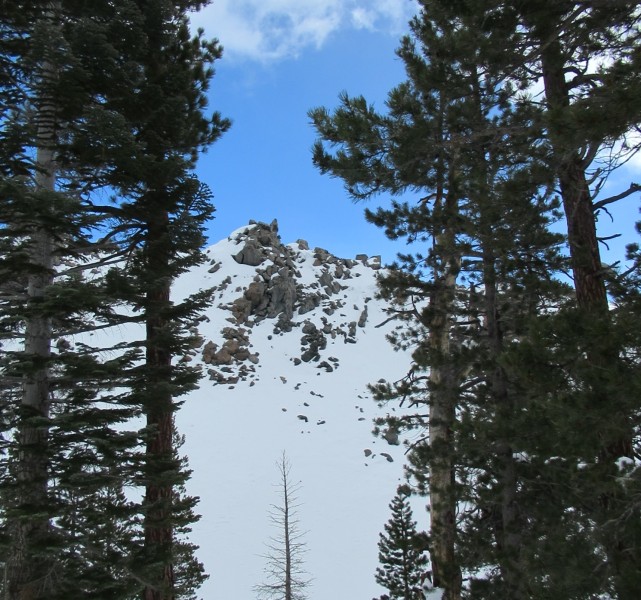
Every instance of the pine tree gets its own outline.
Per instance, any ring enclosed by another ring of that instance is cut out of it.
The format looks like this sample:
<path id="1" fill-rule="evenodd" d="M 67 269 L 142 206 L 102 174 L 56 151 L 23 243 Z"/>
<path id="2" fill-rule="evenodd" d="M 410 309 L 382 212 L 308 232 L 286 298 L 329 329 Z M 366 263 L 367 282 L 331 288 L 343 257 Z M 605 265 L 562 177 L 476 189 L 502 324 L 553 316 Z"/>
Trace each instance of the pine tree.
<path id="1" fill-rule="evenodd" d="M 321 170 L 343 178 L 354 199 L 369 198 L 384 190 L 395 194 L 413 188 L 423 196 L 415 207 L 392 200 L 392 208 L 366 212 L 367 219 L 386 230 L 388 236 L 428 245 L 428 250 L 400 256 L 401 265 L 381 282 L 381 293 L 397 304 L 396 315 L 410 324 L 409 331 L 395 341 L 400 345 L 414 346 L 413 365 L 408 377 L 397 386 L 375 386 L 378 400 L 407 399 L 413 406 L 429 406 L 428 434 L 409 453 L 418 477 L 426 480 L 430 495 L 431 553 L 435 586 L 444 588 L 447 599 L 461 597 L 460 559 L 457 555 L 456 513 L 461 491 L 455 483 L 455 470 L 460 472 L 460 451 L 457 446 L 458 415 L 462 409 L 461 399 L 476 377 L 489 377 L 488 372 L 471 374 L 476 358 L 472 349 L 486 333 L 475 324 L 488 315 L 473 304 L 476 286 L 486 287 L 489 316 L 496 315 L 497 286 L 507 286 L 507 281 L 496 282 L 497 260 L 492 218 L 503 216 L 498 206 L 510 208 L 507 194 L 511 192 L 512 231 L 505 224 L 498 229 L 514 241 L 514 223 L 529 212 L 549 209 L 544 197 L 538 204 L 533 199 L 544 180 L 520 148 L 528 148 L 532 138 L 510 139 L 508 117 L 511 92 L 499 73 L 475 62 L 481 52 L 492 53 L 493 40 L 487 39 L 482 29 L 469 27 L 461 15 L 461 7 L 434 3 L 411 22 L 413 36 L 404 39 L 398 53 L 405 63 L 409 80 L 389 93 L 387 117 L 376 113 L 362 98 L 342 98 L 342 105 L 331 117 L 321 109 L 311 112 L 315 124 L 326 145 L 316 144 L 314 159 Z M 544 252 L 554 240 L 531 241 L 532 252 Z M 496 404 L 500 404 L 501 384 L 496 376 Z M 492 343 L 498 339 L 495 324 L 490 323 Z M 521 251 L 517 248 L 505 263 L 515 261 Z M 426 418 L 420 413 L 414 421 L 423 424 Z M 334 144 L 342 148 L 333 154 L 328 150 Z M 502 179 L 513 182 L 502 187 L 496 182 Z M 471 289 L 466 292 L 460 283 L 468 281 Z M 395 425 L 413 424 L 411 418 Z"/>
<path id="2" fill-rule="evenodd" d="M 473 2 L 422 2 L 423 12 L 412 22 L 413 37 L 404 40 L 399 53 L 406 65 L 408 81 L 389 93 L 387 116 L 376 113 L 362 98 L 344 98 L 333 116 L 320 109 L 310 113 L 323 142 L 316 145 L 314 158 L 321 171 L 343 178 L 353 199 L 367 199 L 384 190 L 396 194 L 410 188 L 424 196 L 416 208 L 393 200 L 391 208 L 365 214 L 391 237 L 432 243 L 429 253 L 401 256 L 402 266 L 382 281 L 382 294 L 397 303 L 396 315 L 410 324 L 409 331 L 395 338 L 399 345 L 415 347 L 412 368 L 407 378 L 395 386 L 374 386 L 379 401 L 400 400 L 418 408 L 429 406 L 428 434 L 409 450 L 410 471 L 430 494 L 432 559 L 435 585 L 445 588 L 446 598 L 460 597 L 460 566 L 493 574 L 490 578 L 474 583 L 475 597 L 529 598 L 536 585 L 547 585 L 542 578 L 532 588 L 527 569 L 534 560 L 549 567 L 555 562 L 553 547 L 539 544 L 547 530 L 577 535 L 585 524 L 578 520 L 565 526 L 562 508 L 569 505 L 569 495 L 554 496 L 560 510 L 552 516 L 536 482 L 561 475 L 549 467 L 550 448 L 535 450 L 521 439 L 539 403 L 524 392 L 523 374 L 506 368 L 506 355 L 530 335 L 539 314 L 557 310 L 568 300 L 567 290 L 551 278 L 563 264 L 557 250 L 559 239 L 547 231 L 555 204 L 551 192 L 554 173 L 549 170 L 539 108 L 523 100 L 519 91 L 528 81 L 517 79 L 505 49 L 518 42 L 518 32 L 498 25 Z M 424 426 L 425 409 L 417 414 L 392 419 L 394 426 Z M 537 460 L 517 460 L 529 451 Z M 464 517 L 455 521 L 458 501 Z M 582 549 L 589 545 L 590 536 L 582 538 Z"/>
<path id="3" fill-rule="evenodd" d="M 199 375 L 196 369 L 183 363 L 172 364 L 172 359 L 186 353 L 193 337 L 190 330 L 210 295 L 205 292 L 175 303 L 170 298 L 172 280 L 190 267 L 202 261 L 203 225 L 212 213 L 211 194 L 192 174 L 198 152 L 214 142 L 230 124 L 216 113 L 210 119 L 204 115 L 205 93 L 213 73 L 209 65 L 219 58 L 221 51 L 217 43 L 204 40 L 201 32 L 192 38 L 188 26 L 188 10 L 200 7 L 202 2 L 186 2 L 179 5 L 167 1 L 151 3 L 142 0 L 134 3 L 136 18 L 144 44 L 138 44 L 126 56 L 140 68 L 137 86 L 123 97 L 110 96 L 111 106 L 120 113 L 136 136 L 132 146 L 115 158 L 115 169 L 110 183 L 122 193 L 121 204 L 115 214 L 126 234 L 125 244 L 133 249 L 127 283 L 133 292 L 130 302 L 143 316 L 146 330 L 145 363 L 133 387 L 133 402 L 139 404 L 146 419 L 146 450 L 141 482 L 146 489 L 142 507 L 145 537 L 140 578 L 146 582 L 144 600 L 169 600 L 176 596 L 177 570 L 184 567 L 176 559 L 186 550 L 175 534 L 193 520 L 193 500 L 177 496 L 187 476 L 174 452 L 174 413 L 177 407 L 176 398 L 194 388 Z M 203 573 L 190 580 L 189 585 L 197 587 Z M 193 574 L 202 569 L 192 564 L 189 568 Z"/>
<path id="4" fill-rule="evenodd" d="M 634 392 L 640 374 L 627 357 L 635 346 L 619 328 L 617 311 L 611 311 L 607 291 L 609 269 L 604 268 L 600 255 L 597 217 L 611 204 L 640 190 L 634 182 L 628 189 L 604 199 L 596 199 L 608 178 L 639 146 L 626 143 L 628 133 L 638 125 L 641 115 L 633 100 L 638 90 L 639 11 L 637 2 L 538 2 L 528 3 L 495 3 L 495 10 L 518 32 L 529 49 L 526 67 L 530 81 L 540 77 L 544 85 L 543 137 L 550 148 L 548 165 L 557 180 L 566 219 L 568 245 L 576 299 L 548 321 L 540 332 L 539 365 L 548 364 L 546 377 L 550 377 L 550 364 L 560 376 L 554 402 L 546 382 L 541 382 L 539 399 L 548 398 L 550 413 L 558 411 L 559 398 L 564 398 L 564 412 L 554 418 L 558 435 L 556 452 L 548 446 L 549 455 L 565 455 L 568 462 L 567 479 L 573 478 L 574 489 L 583 501 L 571 500 L 581 532 L 591 531 L 594 545 L 599 545 L 609 558 L 598 570 L 601 580 L 594 584 L 622 598 L 633 596 L 639 584 L 637 564 L 639 553 L 638 539 L 621 530 L 614 534 L 611 524 L 620 519 L 619 511 L 635 504 L 619 487 L 617 462 L 633 457 L 633 441 L 639 428 L 638 409 Z M 514 66 L 523 66 L 523 56 L 513 56 Z M 616 286 L 635 285 L 622 277 Z"/>
<path id="5" fill-rule="evenodd" d="M 24 440 L 9 441 L 2 476 L 4 513 L 10 530 L 25 532 L 7 537 L 8 597 L 66 598 L 81 590 L 92 597 L 139 597 L 144 586 L 149 597 L 190 597 L 203 578 L 202 567 L 193 557 L 194 549 L 186 540 L 195 500 L 184 496 L 182 485 L 189 474 L 176 451 L 172 398 L 194 387 L 198 375 L 187 367 L 166 362 L 185 352 L 192 339 L 189 332 L 209 294 L 204 292 L 181 303 L 171 303 L 167 295 L 172 278 L 202 258 L 203 224 L 212 212 L 210 192 L 190 174 L 198 151 L 216 138 L 229 124 L 216 115 L 210 120 L 204 116 L 204 94 L 213 71 L 206 66 L 221 55 L 217 44 L 189 35 L 185 10 L 202 6 L 121 1 L 85 4 L 65 1 L 25 8 L 22 2 L 7 3 L 1 43 L 10 59 L 2 62 L 3 143 L 2 148 L 2 333 L 9 351 L 2 356 L 3 381 L 19 404 L 19 384 L 39 373 L 48 390 L 47 403 L 37 416 L 4 410 L 3 431 L 22 430 Z M 82 335 L 135 322 L 148 324 L 149 340 L 92 347 Z M 25 325 L 44 323 L 43 351 L 16 351 Z M 40 145 L 54 158 L 51 169 L 33 168 L 30 157 Z M 147 486 L 148 498 L 143 504 L 127 500 L 121 490 L 134 485 Z M 149 427 L 142 432 L 125 431 L 122 425 L 143 412 L 149 416 Z M 29 254 L 36 232 L 53 251 Z M 48 174 L 55 189 L 34 188 L 29 181 Z M 51 114 L 38 130 L 32 117 L 45 107 Z M 41 441 L 32 452 L 25 439 L 32 430 Z M 157 407 L 152 399 L 159 388 L 170 403 Z M 169 532 L 168 541 L 158 544 L 153 531 Z M 116 203 L 102 207 L 100 199 L 116 193 Z M 112 531 L 102 543 L 91 531 Z M 37 482 L 37 503 L 26 496 Z M 152 439 L 162 439 L 164 447 L 155 453 Z M 43 278 L 44 284 L 27 286 L 27 279 Z M 150 275 L 151 261 L 160 259 L 160 267 Z M 149 444 L 150 452 L 141 452 L 141 438 Z M 43 298 L 27 303 L 27 292 Z M 153 229 L 159 215 L 165 229 Z M 152 299 L 160 281 L 159 303 Z M 148 367 L 140 367 L 146 349 Z M 158 437 L 159 419 L 166 425 Z"/>
<path id="6" fill-rule="evenodd" d="M 3 59 L 2 101 L 3 133 L 0 192 L 2 196 L 2 336 L 7 347 L 2 361 L 3 381 L 9 402 L 4 413 L 3 429 L 8 436 L 2 468 L 2 496 L 8 536 L 3 554 L 7 565 L 7 597 L 56 597 L 62 581 L 67 582 L 61 530 L 54 519 L 62 519 L 70 507 L 68 495 L 60 491 L 59 482 L 74 483 L 74 498 L 90 492 L 72 473 L 86 468 L 70 458 L 74 446 L 61 447 L 63 437 L 72 444 L 82 444 L 96 471 L 104 467 L 104 452 L 97 449 L 120 437 L 111 427 L 131 414 L 125 408 L 110 414 L 108 393 L 102 400 L 102 409 L 93 403 L 100 389 L 105 390 L 121 379 L 113 370 L 116 364 L 124 368 L 132 362 L 128 352 L 105 368 L 103 361 L 86 347 L 82 353 L 69 353 L 63 335 L 84 332 L 103 322 L 109 311 L 99 308 L 110 299 L 98 293 L 100 284 L 82 281 L 83 257 L 74 268 L 66 269 L 67 260 L 80 258 L 91 245 L 89 229 L 96 223 L 84 210 L 81 189 L 92 189 L 96 180 L 76 170 L 83 160 L 67 147 L 89 120 L 86 110 L 101 92 L 88 75 L 90 58 L 75 44 L 86 15 L 80 7 L 58 2 L 26 7 L 23 2 L 7 2 L 2 31 Z M 94 310 L 94 320 L 85 318 Z"/>
<path id="7" fill-rule="evenodd" d="M 376 569 L 376 582 L 389 590 L 389 599 L 394 600 L 419 600 L 423 599 L 422 583 L 427 574 L 426 571 L 427 559 L 421 547 L 421 539 L 416 529 L 416 523 L 413 519 L 412 512 L 409 502 L 409 489 L 405 486 L 399 486 L 396 494 L 390 504 L 391 518 L 385 526 L 385 533 L 380 533 L 379 550 L 379 561 L 382 565 Z"/>

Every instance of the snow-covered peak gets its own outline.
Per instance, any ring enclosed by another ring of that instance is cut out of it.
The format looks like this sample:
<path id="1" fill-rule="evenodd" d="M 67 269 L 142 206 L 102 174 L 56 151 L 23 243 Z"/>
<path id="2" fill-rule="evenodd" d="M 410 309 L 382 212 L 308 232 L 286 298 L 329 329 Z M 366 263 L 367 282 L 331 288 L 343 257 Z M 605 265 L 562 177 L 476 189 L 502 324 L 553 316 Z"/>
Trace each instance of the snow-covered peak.
<path id="1" fill-rule="evenodd" d="M 372 419 L 393 408 L 378 408 L 366 386 L 381 379 L 396 380 L 405 374 L 410 358 L 393 350 L 385 337 L 394 325 L 386 322 L 385 306 L 376 297 L 376 281 L 381 259 L 362 256 L 343 260 L 320 248 L 310 249 L 304 239 L 284 245 L 279 238 L 277 224 L 254 223 L 239 229 L 207 250 L 208 262 L 182 276 L 175 284 L 175 297 L 184 297 L 203 288 L 215 288 L 214 301 L 199 329 L 203 344 L 184 359 L 200 365 L 205 374 L 199 390 L 188 396 L 177 418 L 193 474 L 188 490 L 202 499 L 197 511 L 203 515 L 190 538 L 201 547 L 199 555 L 211 577 L 200 592 L 203 599 L 254 600 L 253 586 L 262 582 L 264 544 L 271 534 L 267 513 L 269 506 L 279 501 L 274 486 L 278 477 L 275 463 L 285 450 L 292 464 L 292 475 L 302 483 L 300 517 L 302 529 L 308 531 L 306 566 L 314 581 L 309 591 L 309 599 L 372 597 L 382 592 L 374 582 L 378 534 L 389 517 L 388 505 L 402 476 L 403 447 L 372 437 Z"/>

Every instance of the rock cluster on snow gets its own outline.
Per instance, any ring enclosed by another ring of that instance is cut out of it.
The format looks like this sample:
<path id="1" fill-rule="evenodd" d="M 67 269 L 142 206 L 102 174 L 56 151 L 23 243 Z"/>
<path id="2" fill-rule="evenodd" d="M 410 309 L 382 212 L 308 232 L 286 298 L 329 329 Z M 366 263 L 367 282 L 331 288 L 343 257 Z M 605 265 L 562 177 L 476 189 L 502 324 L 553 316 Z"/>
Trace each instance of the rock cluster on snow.
<path id="1" fill-rule="evenodd" d="M 251 377 L 259 357 L 250 351 L 251 328 L 266 319 L 273 321 L 273 336 L 291 332 L 296 328 L 300 328 L 300 356 L 292 359 L 296 365 L 305 362 L 319 362 L 319 368 L 331 373 L 338 367 L 337 361 L 322 360 L 322 352 L 327 347 L 328 339 L 341 339 L 346 343 L 356 343 L 357 329 L 365 327 L 368 317 L 367 303 L 370 298 L 363 298 L 364 305 L 352 307 L 357 315 L 348 319 L 345 314 L 346 282 L 362 273 L 353 273 L 355 267 L 365 266 L 377 271 L 380 267 L 380 256 L 357 255 L 356 259 L 341 259 L 322 248 L 309 249 L 307 241 L 300 239 L 294 244 L 284 246 L 278 234 L 278 225 L 275 220 L 270 224 L 250 221 L 247 227 L 236 232 L 230 240 L 235 246 L 232 258 L 239 265 L 254 268 L 255 273 L 250 283 L 235 288 L 236 297 L 218 306 L 230 312 L 228 322 L 232 325 L 221 332 L 222 343 L 208 342 L 203 349 L 203 362 L 214 367 L 209 371 L 211 379 L 221 383 L 233 384 Z M 234 282 L 229 274 L 219 282 L 215 289 L 222 295 Z M 314 271 L 314 281 L 303 281 L 301 270 L 303 266 Z M 317 309 L 323 312 L 319 322 L 314 322 L 306 316 Z M 208 273 L 218 273 L 222 263 L 213 259 Z"/>
<path id="2" fill-rule="evenodd" d="M 213 365 L 219 369 L 209 369 L 210 379 L 219 383 L 234 384 L 240 380 L 244 380 L 255 371 L 254 365 L 259 362 L 258 353 L 251 353 L 250 348 L 249 332 L 243 328 L 225 327 L 221 333 L 224 340 L 221 348 L 211 340 L 203 347 L 203 362 L 207 365 Z M 240 367 L 237 372 L 229 367 L 240 363 Z"/>

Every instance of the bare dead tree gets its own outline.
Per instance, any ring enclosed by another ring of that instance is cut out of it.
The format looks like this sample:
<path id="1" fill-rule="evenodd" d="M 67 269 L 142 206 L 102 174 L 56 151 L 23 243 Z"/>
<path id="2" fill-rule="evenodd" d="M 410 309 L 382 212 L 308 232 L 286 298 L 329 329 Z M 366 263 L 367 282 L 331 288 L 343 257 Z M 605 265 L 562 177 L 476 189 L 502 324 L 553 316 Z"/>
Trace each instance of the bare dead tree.
<path id="1" fill-rule="evenodd" d="M 276 532 L 266 543 L 267 552 L 263 556 L 266 561 L 264 570 L 265 581 L 253 588 L 260 600 L 307 600 L 306 590 L 311 582 L 304 568 L 304 556 L 308 549 L 304 540 L 305 532 L 300 530 L 300 524 L 297 511 L 300 506 L 297 495 L 301 488 L 300 482 L 291 483 L 291 465 L 284 451 L 282 456 L 276 463 L 280 479 L 276 485 L 279 497 L 279 503 L 270 505 L 269 519 Z"/>

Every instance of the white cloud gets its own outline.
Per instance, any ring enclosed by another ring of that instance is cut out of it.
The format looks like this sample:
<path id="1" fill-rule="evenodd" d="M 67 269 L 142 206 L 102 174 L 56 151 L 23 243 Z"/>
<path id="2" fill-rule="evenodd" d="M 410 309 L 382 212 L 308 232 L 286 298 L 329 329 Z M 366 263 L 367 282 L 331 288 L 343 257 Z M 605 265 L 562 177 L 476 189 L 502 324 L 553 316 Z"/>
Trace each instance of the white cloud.
<path id="1" fill-rule="evenodd" d="M 203 27 L 209 37 L 217 37 L 223 43 L 227 60 L 245 59 L 262 62 L 270 62 L 296 56 L 306 48 L 321 48 L 332 33 L 342 28 L 366 29 L 398 33 L 405 30 L 407 22 L 415 12 L 416 6 L 413 0 L 216 0 L 191 19 L 194 26 Z"/>
<path id="2" fill-rule="evenodd" d="M 370 10 L 365 9 L 361 7 L 356 7 L 358 8 L 353 9 L 351 15 L 352 22 L 355 27 L 359 29 L 372 29 L 375 27 L 376 17 L 376 13 Z"/>

